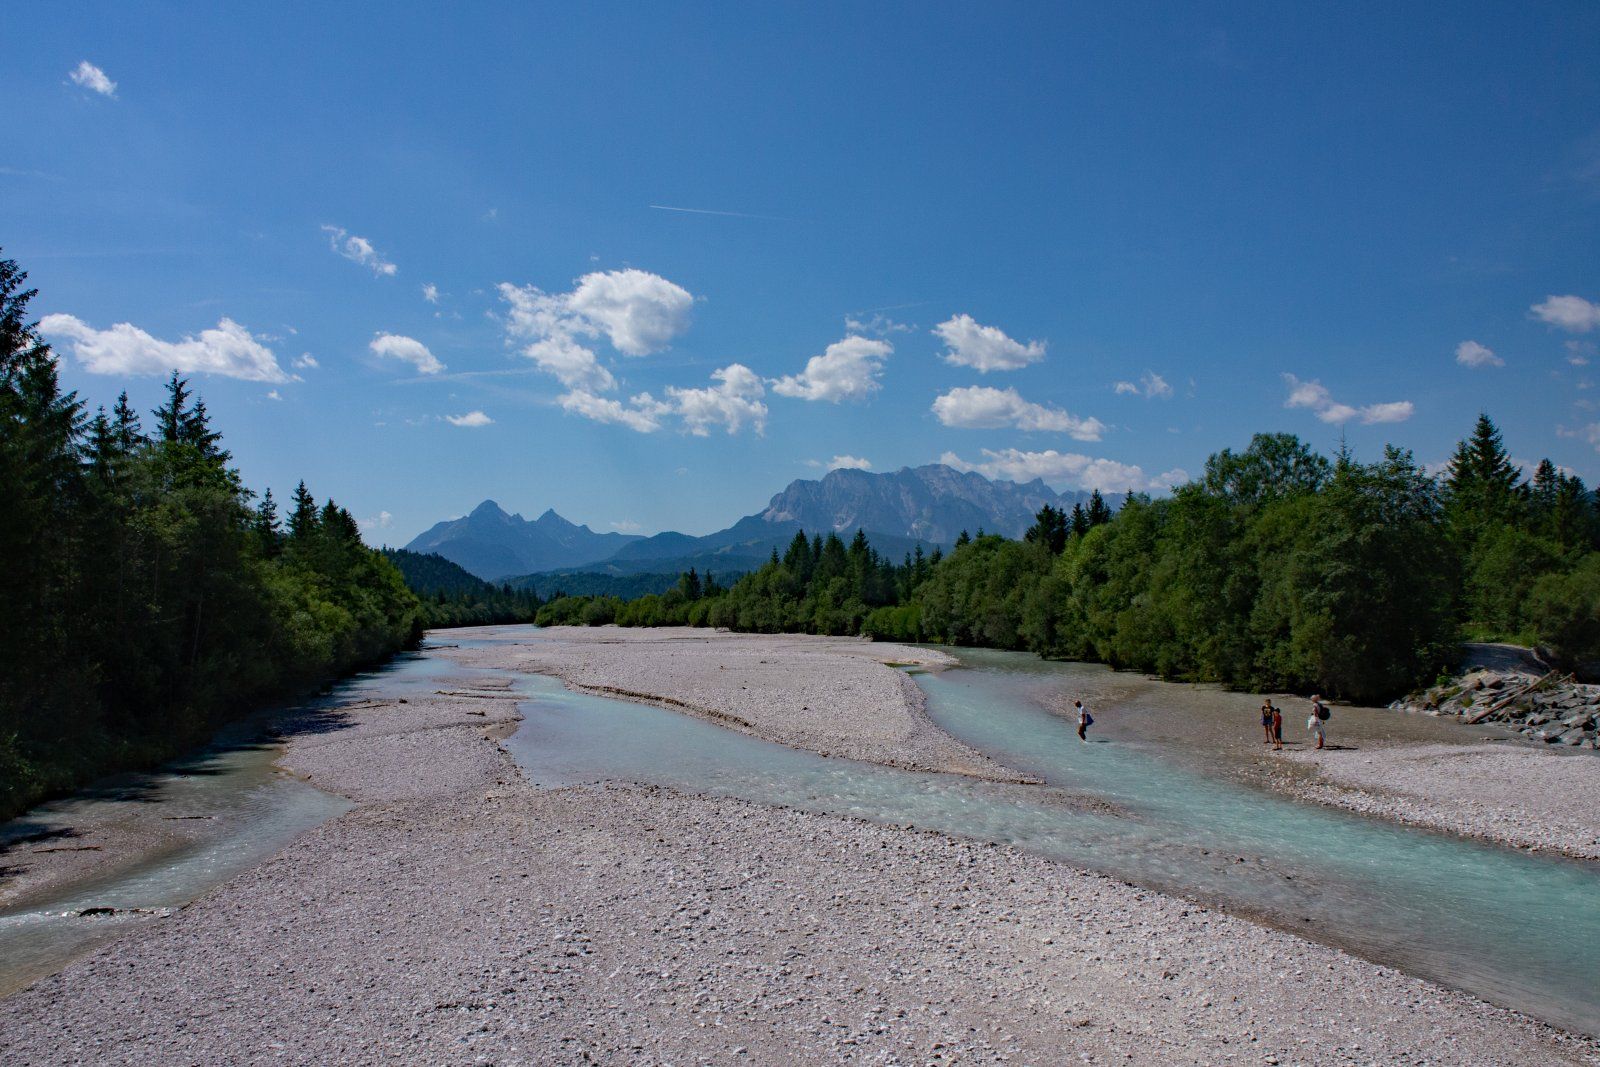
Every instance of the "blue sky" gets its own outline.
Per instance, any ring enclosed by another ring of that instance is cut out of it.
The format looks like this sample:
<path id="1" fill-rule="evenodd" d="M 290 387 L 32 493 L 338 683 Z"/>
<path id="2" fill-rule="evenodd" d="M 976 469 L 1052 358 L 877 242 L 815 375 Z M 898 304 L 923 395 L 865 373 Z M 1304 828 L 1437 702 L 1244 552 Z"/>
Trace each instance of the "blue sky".
<path id="1" fill-rule="evenodd" d="M 285 496 L 300 477 L 365 520 L 370 540 L 397 542 L 488 497 L 531 516 L 549 507 L 597 529 L 712 531 L 755 509 L 793 477 L 816 477 L 839 457 L 885 471 L 947 457 L 995 475 L 1157 490 L 1254 431 L 1283 430 L 1369 457 L 1391 441 L 1437 463 L 1487 408 L 1520 460 L 1549 456 L 1594 483 L 1600 474 L 1600 25 L 1596 4 L 1460 5 L 1444 20 L 1424 5 L 1116 5 L 1074 12 L 1059 5 L 147 5 L 14 5 L 1 14 L 10 133 L 0 154 L 0 244 L 28 270 L 68 387 L 107 405 L 121 388 L 153 407 L 166 364 L 190 367 L 249 484 Z"/>

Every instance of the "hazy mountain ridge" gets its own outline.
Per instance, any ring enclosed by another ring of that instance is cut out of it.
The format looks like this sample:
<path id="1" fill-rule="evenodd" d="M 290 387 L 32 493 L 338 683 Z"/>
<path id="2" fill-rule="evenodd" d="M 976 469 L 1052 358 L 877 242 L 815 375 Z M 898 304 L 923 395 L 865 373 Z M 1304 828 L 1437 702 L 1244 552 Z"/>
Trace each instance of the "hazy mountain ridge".
<path id="1" fill-rule="evenodd" d="M 610 557 L 629 542 L 639 539 L 638 535 L 615 533 L 598 534 L 585 525 L 570 523 L 550 508 L 536 520 L 528 521 L 519 514 L 508 514 L 494 501 L 486 500 L 465 517 L 439 522 L 404 547 L 413 552 L 439 554 L 479 577 L 492 580 L 514 575 L 576 567 Z"/>
<path id="2" fill-rule="evenodd" d="M 1069 510 L 1074 503 L 1088 500 L 1088 493 L 1058 494 L 1038 479 L 1026 484 L 991 480 L 974 472 L 961 472 L 941 463 L 880 474 L 857 470 L 833 470 L 820 480 L 797 480 L 775 496 L 760 517 L 770 522 L 793 521 L 810 531 L 883 531 L 938 544 L 952 544 L 962 530 L 975 533 L 978 529 L 1020 538 L 1046 503 Z"/>
<path id="3" fill-rule="evenodd" d="M 939 464 L 882 473 L 840 469 L 814 480 L 798 479 L 773 496 L 765 509 L 722 530 L 700 537 L 669 531 L 650 536 L 595 533 L 548 510 L 531 523 L 487 500 L 466 517 L 439 523 L 405 547 L 413 551 L 438 553 L 487 580 L 577 570 L 616 576 L 676 572 L 693 567 L 724 575 L 756 569 L 776 550 L 781 553 L 796 532 L 849 535 L 864 529 L 876 550 L 894 560 L 920 547 L 950 546 L 963 530 L 974 534 L 980 529 L 1019 538 L 1045 503 L 1068 509 L 1089 496 L 1085 493 L 1056 493 L 1039 480 L 1024 484 L 997 481 Z"/>

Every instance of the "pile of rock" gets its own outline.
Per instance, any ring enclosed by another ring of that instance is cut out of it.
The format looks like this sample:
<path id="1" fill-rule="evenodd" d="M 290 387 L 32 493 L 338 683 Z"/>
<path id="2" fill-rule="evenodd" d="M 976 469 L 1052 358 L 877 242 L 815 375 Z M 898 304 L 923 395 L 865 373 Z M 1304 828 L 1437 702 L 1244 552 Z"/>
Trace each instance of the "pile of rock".
<path id="1" fill-rule="evenodd" d="M 1521 670 L 1477 669 L 1453 680 L 1411 695 L 1390 705 L 1392 709 L 1455 717 L 1469 725 L 1492 724 L 1510 728 L 1528 738 L 1546 743 L 1600 750 L 1600 685 L 1578 683 L 1571 676 L 1552 671 L 1537 676 Z"/>

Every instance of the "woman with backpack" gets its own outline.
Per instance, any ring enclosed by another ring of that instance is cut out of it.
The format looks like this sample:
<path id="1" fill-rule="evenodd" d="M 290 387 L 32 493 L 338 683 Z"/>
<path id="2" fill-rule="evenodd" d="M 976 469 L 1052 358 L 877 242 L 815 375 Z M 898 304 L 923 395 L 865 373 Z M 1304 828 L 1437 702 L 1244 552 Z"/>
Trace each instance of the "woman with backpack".
<path id="1" fill-rule="evenodd" d="M 1325 733 L 1324 722 L 1330 717 L 1330 713 L 1322 701 L 1320 695 L 1313 695 L 1311 714 L 1307 720 L 1307 724 L 1310 735 L 1316 740 L 1315 748 L 1321 750 L 1325 745 Z"/>
<path id="2" fill-rule="evenodd" d="M 1093 724 L 1093 718 L 1081 700 L 1075 700 L 1074 704 L 1078 715 L 1078 735 L 1081 741 L 1086 742 L 1086 730 L 1088 726 Z"/>

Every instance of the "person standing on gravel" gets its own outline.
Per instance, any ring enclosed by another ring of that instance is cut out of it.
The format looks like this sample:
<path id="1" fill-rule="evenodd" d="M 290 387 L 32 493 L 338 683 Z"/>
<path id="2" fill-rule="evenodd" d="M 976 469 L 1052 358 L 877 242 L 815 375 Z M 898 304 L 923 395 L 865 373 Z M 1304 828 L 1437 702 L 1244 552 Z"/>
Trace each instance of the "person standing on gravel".
<path id="1" fill-rule="evenodd" d="M 1283 719 L 1281 709 L 1271 706 L 1271 720 L 1270 733 L 1275 750 L 1282 750 L 1282 731 Z"/>
<path id="2" fill-rule="evenodd" d="M 1324 723 L 1329 717 L 1329 713 L 1322 701 L 1320 695 L 1313 695 L 1311 713 L 1307 721 L 1308 730 L 1311 737 L 1315 739 L 1315 748 L 1321 750 L 1325 745 L 1325 730 Z"/>
<path id="3" fill-rule="evenodd" d="M 1260 710 L 1261 714 L 1261 724 L 1263 728 L 1265 737 L 1264 744 L 1273 744 L 1273 719 L 1274 709 L 1270 697 L 1263 704 Z"/>
<path id="4" fill-rule="evenodd" d="M 1078 726 L 1077 731 L 1080 741 L 1086 742 L 1086 731 L 1088 726 L 1093 724 L 1093 718 L 1089 711 L 1083 704 L 1081 700 L 1075 700 L 1074 704 L 1078 715 Z"/>

